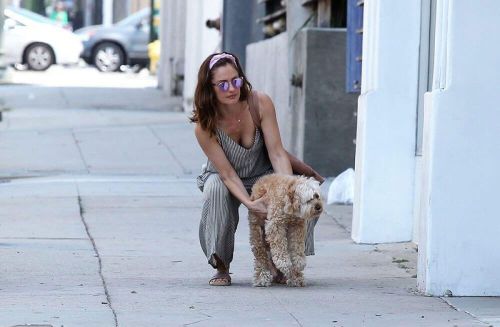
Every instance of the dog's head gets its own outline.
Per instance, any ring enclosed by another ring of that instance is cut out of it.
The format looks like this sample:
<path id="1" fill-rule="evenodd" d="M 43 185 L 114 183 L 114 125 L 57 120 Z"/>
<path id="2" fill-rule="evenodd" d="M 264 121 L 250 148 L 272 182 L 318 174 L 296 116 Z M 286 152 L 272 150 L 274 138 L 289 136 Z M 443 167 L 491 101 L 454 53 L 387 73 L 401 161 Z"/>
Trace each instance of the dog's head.
<path id="1" fill-rule="evenodd" d="M 289 196 L 290 194 L 291 205 L 287 210 L 289 214 L 305 219 L 315 218 L 319 217 L 323 210 L 323 203 L 320 192 L 319 182 L 313 178 L 297 177 L 297 180 L 294 186 L 290 190 Z"/>

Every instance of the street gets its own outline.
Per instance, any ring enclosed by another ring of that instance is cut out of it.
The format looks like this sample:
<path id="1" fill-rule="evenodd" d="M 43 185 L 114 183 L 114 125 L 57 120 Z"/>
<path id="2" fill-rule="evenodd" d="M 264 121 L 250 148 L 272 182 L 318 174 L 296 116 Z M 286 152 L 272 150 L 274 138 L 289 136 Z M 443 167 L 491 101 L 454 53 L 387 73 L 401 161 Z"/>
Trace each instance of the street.
<path id="1" fill-rule="evenodd" d="M 198 242 L 198 228 L 202 199 L 194 179 L 206 159 L 195 140 L 193 129 L 181 107 L 181 99 L 164 97 L 155 87 L 156 80 L 144 71 L 139 74 L 126 73 L 102 74 L 90 68 L 70 68 L 54 67 L 46 73 L 12 72 L 15 84 L 0 86 L 0 97 L 3 101 L 3 119 L 0 125 L 0 326 L 100 326 L 468 326 L 487 326 L 499 321 L 477 318 L 448 304 L 446 299 L 422 296 L 416 292 L 416 251 L 413 243 L 385 245 L 357 245 L 350 239 L 350 221 L 353 209 L 349 206 L 329 206 L 316 227 L 316 255 L 309 257 L 305 273 L 307 286 L 303 288 L 276 287 L 252 288 L 252 256 L 249 245 L 246 212 L 241 207 L 234 260 L 231 266 L 233 285 L 229 287 L 210 287 L 208 281 L 213 272 L 207 263 Z"/>

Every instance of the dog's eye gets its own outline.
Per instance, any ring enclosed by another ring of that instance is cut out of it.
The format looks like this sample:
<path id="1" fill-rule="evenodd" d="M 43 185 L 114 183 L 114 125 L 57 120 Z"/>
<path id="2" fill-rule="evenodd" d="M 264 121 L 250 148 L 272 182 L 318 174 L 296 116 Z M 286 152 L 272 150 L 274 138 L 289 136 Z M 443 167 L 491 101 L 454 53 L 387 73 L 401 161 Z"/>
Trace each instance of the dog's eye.
<path id="1" fill-rule="evenodd" d="M 320 198 L 319 197 L 319 194 L 318 193 L 314 193 L 313 197 L 316 199 Z"/>

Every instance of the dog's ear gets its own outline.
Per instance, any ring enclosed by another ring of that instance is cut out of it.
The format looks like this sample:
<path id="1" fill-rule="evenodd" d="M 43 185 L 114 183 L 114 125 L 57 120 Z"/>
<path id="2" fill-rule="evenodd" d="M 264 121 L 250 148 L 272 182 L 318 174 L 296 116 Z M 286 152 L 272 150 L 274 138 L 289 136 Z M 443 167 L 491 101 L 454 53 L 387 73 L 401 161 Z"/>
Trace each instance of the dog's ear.
<path id="1" fill-rule="evenodd" d="M 298 194 L 297 193 L 297 182 L 293 182 L 295 183 L 288 184 L 287 187 L 287 196 L 288 200 L 284 208 L 285 213 L 292 215 L 299 211 L 300 205 L 300 198 Z"/>

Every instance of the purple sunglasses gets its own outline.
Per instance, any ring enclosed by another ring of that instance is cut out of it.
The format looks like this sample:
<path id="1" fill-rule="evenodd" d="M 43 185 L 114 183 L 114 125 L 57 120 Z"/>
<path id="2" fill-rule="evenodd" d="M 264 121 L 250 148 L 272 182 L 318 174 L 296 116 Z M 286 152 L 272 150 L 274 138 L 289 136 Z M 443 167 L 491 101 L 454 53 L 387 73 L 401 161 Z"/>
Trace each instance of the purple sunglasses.
<path id="1" fill-rule="evenodd" d="M 226 92 L 229 90 L 230 86 L 230 82 L 226 81 L 223 81 L 216 84 L 213 84 L 213 85 L 218 87 L 220 91 L 225 92 Z M 231 80 L 231 82 L 234 88 L 238 89 L 242 87 L 243 83 L 243 77 L 237 77 Z"/>

